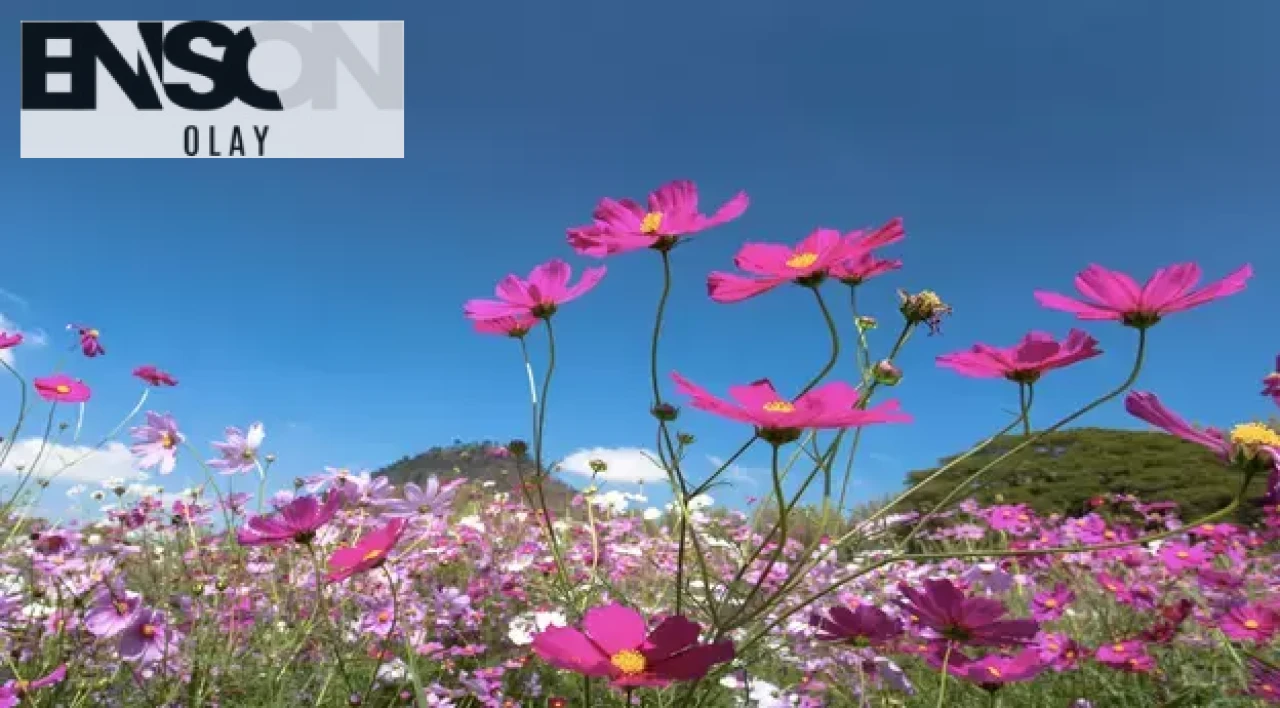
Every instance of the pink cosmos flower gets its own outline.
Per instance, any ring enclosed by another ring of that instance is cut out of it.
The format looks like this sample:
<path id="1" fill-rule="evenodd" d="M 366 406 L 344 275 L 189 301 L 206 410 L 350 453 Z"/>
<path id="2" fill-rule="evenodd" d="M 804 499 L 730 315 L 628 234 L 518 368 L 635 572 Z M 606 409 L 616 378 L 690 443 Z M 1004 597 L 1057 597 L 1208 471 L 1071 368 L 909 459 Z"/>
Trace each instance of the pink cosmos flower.
<path id="1" fill-rule="evenodd" d="M 161 475 L 171 474 L 176 465 L 177 447 L 186 440 L 184 435 L 180 432 L 174 419 L 169 413 L 159 414 L 148 411 L 146 415 L 146 423 L 131 429 L 131 435 L 136 442 L 131 447 L 131 452 L 136 458 L 135 464 L 142 470 L 158 467 Z"/>
<path id="2" fill-rule="evenodd" d="M 406 520 L 396 517 L 382 527 L 362 536 L 354 546 L 338 548 L 330 555 L 327 565 L 329 570 L 328 577 L 329 582 L 337 582 L 378 567 L 385 563 L 388 555 L 398 542 L 405 528 Z"/>
<path id="3" fill-rule="evenodd" d="M 1269 704 L 1280 704 L 1280 670 L 1251 656 L 1247 660 L 1249 671 L 1249 680 L 1245 695 L 1257 698 Z"/>
<path id="4" fill-rule="evenodd" d="M 84 617 L 84 627 L 95 637 L 114 637 L 130 627 L 136 618 L 140 607 L 141 596 L 135 592 L 103 586 L 98 588 Z"/>
<path id="5" fill-rule="evenodd" d="M 937 358 L 938 365 L 949 368 L 963 375 L 980 378 L 1002 377 L 1020 383 L 1034 383 L 1046 372 L 1064 367 L 1101 354 L 1097 340 L 1081 330 L 1072 329 L 1062 343 L 1057 342 L 1051 334 L 1035 331 L 1028 334 L 1016 345 L 1006 349 L 979 343 L 967 351 L 942 355 Z"/>
<path id="6" fill-rule="evenodd" d="M 869 604 L 859 604 L 854 607 L 838 606 L 832 608 L 824 615 L 815 613 L 810 616 L 810 625 L 817 630 L 817 638 L 824 641 L 849 642 L 858 646 L 880 645 L 895 639 L 903 634 L 902 624 L 898 619 L 892 618 L 882 610 Z"/>
<path id="7" fill-rule="evenodd" d="M 729 389 L 730 396 L 737 402 L 732 403 L 718 398 L 673 371 L 672 377 L 679 392 L 690 396 L 693 407 L 736 421 L 751 424 L 763 431 L 789 431 L 817 428 L 823 429 L 857 427 L 874 424 L 896 422 L 911 422 L 911 416 L 900 412 L 900 404 L 895 400 L 887 400 L 873 408 L 864 410 L 855 407 L 859 400 L 859 392 L 845 382 L 831 382 L 815 389 L 792 401 L 783 398 L 766 378 L 744 386 L 734 386 Z"/>
<path id="8" fill-rule="evenodd" d="M 377 501 L 377 505 L 383 508 L 383 516 L 409 519 L 436 516 L 447 516 L 457 490 L 466 480 L 461 478 L 449 481 L 442 485 L 437 476 L 431 476 L 423 486 L 412 482 L 405 484 L 402 490 L 403 499 L 391 497 Z"/>
<path id="9" fill-rule="evenodd" d="M 1271 397 L 1276 404 L 1280 407 L 1280 357 L 1278 355 L 1274 371 L 1263 378 L 1264 387 L 1262 395 Z"/>
<path id="10" fill-rule="evenodd" d="M 578 298 L 595 287 L 605 275 L 606 267 L 586 268 L 576 285 L 568 286 L 573 271 L 565 261 L 554 259 L 534 268 L 527 280 L 512 274 L 500 281 L 496 289 L 497 300 L 472 299 L 464 305 L 464 314 L 472 320 L 483 321 L 523 316 L 544 319 L 548 318 L 563 304 Z"/>
<path id="11" fill-rule="evenodd" d="M 1 330 L 0 331 L 0 350 L 8 349 L 20 345 L 24 339 L 24 336 L 20 333 L 7 333 Z"/>
<path id="12" fill-rule="evenodd" d="M 1152 671 L 1155 667 L 1155 661 L 1147 652 L 1145 645 L 1141 641 L 1129 640 L 1100 646 L 1095 653 L 1095 659 L 1100 663 L 1115 669 L 1133 673 L 1146 673 Z"/>
<path id="13" fill-rule="evenodd" d="M 71 324 L 73 325 L 68 325 L 68 329 L 75 329 L 78 333 L 79 341 L 79 345 L 84 355 L 91 358 L 105 354 L 105 350 L 100 342 L 100 334 L 98 330 L 84 325 Z"/>
<path id="14" fill-rule="evenodd" d="M 1269 643 L 1280 628 L 1280 617 L 1274 609 L 1260 604 L 1253 603 L 1237 606 L 1226 611 L 1218 621 L 1218 627 L 1228 637 L 1237 641 L 1249 641 L 1261 644 Z"/>
<path id="15" fill-rule="evenodd" d="M 246 433 L 237 427 L 228 427 L 225 431 L 227 439 L 223 442 L 215 442 L 211 445 L 219 452 L 220 457 L 208 462 L 209 467 L 217 469 L 223 474 L 228 475 L 250 471 L 257 466 L 259 448 L 265 438 L 265 429 L 262 423 L 254 422 Z"/>
<path id="16" fill-rule="evenodd" d="M 147 608 L 137 610 L 132 623 L 119 635 L 118 652 L 124 660 L 145 663 L 150 663 L 163 659 L 169 654 L 176 654 L 182 634 L 169 624 L 164 612 Z"/>
<path id="17" fill-rule="evenodd" d="M 995 690 L 1007 684 L 1028 681 L 1040 674 L 1047 667 L 1037 647 L 1029 647 L 1014 655 L 993 653 L 976 660 L 971 659 L 960 652 L 952 651 L 947 664 L 947 672 L 954 676 L 989 690 Z M 942 656 L 938 654 L 931 654 L 928 658 L 930 664 L 941 666 Z"/>
<path id="18" fill-rule="evenodd" d="M 46 377 L 39 377 L 32 381 L 38 395 L 46 401 L 68 403 L 82 403 L 89 400 L 91 393 L 89 387 L 82 382 L 63 374 L 57 374 Z"/>
<path id="19" fill-rule="evenodd" d="M 172 387 L 177 385 L 178 381 L 170 374 L 151 365 L 144 365 L 136 368 L 133 372 L 134 376 L 155 387 L 165 386 Z"/>
<path id="20" fill-rule="evenodd" d="M 779 244 L 751 243 L 744 245 L 735 258 L 735 265 L 753 277 L 713 271 L 708 279 L 708 292 L 712 300 L 721 303 L 734 303 L 762 294 L 788 282 L 814 286 L 826 276 L 830 268 L 846 256 L 847 248 L 844 238 L 837 230 L 819 228 L 793 248 Z"/>
<path id="21" fill-rule="evenodd" d="M 485 334 L 502 335 L 514 338 L 524 337 L 536 324 L 538 320 L 530 315 L 519 314 L 491 320 L 473 320 L 473 327 L 479 333 Z"/>
<path id="22" fill-rule="evenodd" d="M 901 269 L 903 262 L 898 259 L 879 259 L 871 252 L 863 252 L 858 255 L 844 259 L 831 267 L 828 273 L 833 277 L 848 285 L 854 286 L 859 285 L 872 278 L 883 274 Z"/>
<path id="23" fill-rule="evenodd" d="M 1043 592 L 1033 595 L 1032 614 L 1033 618 L 1041 622 L 1055 620 L 1061 617 L 1066 609 L 1075 599 L 1075 594 L 1064 584 L 1058 583 L 1051 592 Z"/>
<path id="24" fill-rule="evenodd" d="M 617 603 L 589 610 L 583 618 L 583 631 L 569 627 L 551 626 L 536 635 L 533 642 L 533 651 L 551 666 L 589 676 L 608 677 L 612 685 L 619 687 L 662 687 L 674 682 L 700 679 L 715 665 L 731 661 L 734 657 L 733 642 L 725 641 L 712 644 L 698 644 L 701 626 L 682 616 L 669 616 L 649 632 L 643 617 L 637 612 Z"/>
<path id="25" fill-rule="evenodd" d="M 849 233 L 844 237 L 850 253 L 860 255 L 868 251 L 897 243 L 905 238 L 905 228 L 901 217 L 895 217 L 879 227 L 868 231 L 860 229 Z"/>
<path id="26" fill-rule="evenodd" d="M 308 495 L 296 497 L 280 508 L 276 514 L 268 516 L 251 516 L 237 532 L 237 539 L 240 544 L 246 546 L 272 545 L 291 541 L 300 544 L 308 544 L 314 539 L 317 531 L 333 519 L 341 507 L 342 495 L 331 488 L 322 503 L 317 497 Z"/>
<path id="27" fill-rule="evenodd" d="M 1075 314 L 1080 320 L 1115 320 L 1132 327 L 1145 328 L 1155 325 L 1163 316 L 1193 308 L 1242 291 L 1252 274 L 1251 266 L 1246 265 L 1221 280 L 1197 290 L 1192 290 L 1201 278 L 1201 269 L 1195 263 L 1183 263 L 1159 269 L 1145 285 L 1140 287 L 1129 275 L 1093 264 L 1077 275 L 1075 282 L 1077 290 L 1088 299 L 1082 301 L 1047 291 L 1035 291 L 1035 297 L 1042 306 Z"/>
<path id="28" fill-rule="evenodd" d="M 996 646 L 1028 643 L 1037 633 L 1040 625 L 1035 621 L 1026 619 L 1002 619 L 1008 611 L 1003 603 L 994 599 L 967 596 L 950 581 L 944 580 L 924 580 L 922 591 L 902 583 L 898 588 L 905 597 L 899 604 L 941 639 L 976 646 Z"/>
<path id="29" fill-rule="evenodd" d="M 593 222 L 589 225 L 568 229 L 569 244 L 580 254 L 600 258 L 645 248 L 669 249 L 675 246 L 680 239 L 736 219 L 746 210 L 749 202 L 746 192 L 740 192 L 709 217 L 698 212 L 698 190 L 692 181 L 678 180 L 664 185 L 649 195 L 647 210 L 630 199 L 614 200 L 606 197 L 599 202 L 593 214 Z"/>
<path id="30" fill-rule="evenodd" d="M 1191 546 L 1176 542 L 1167 542 L 1162 545 L 1158 553 L 1159 558 L 1169 572 L 1175 574 L 1180 574 L 1188 570 L 1193 570 L 1209 566 L 1212 562 L 1214 556 L 1201 544 Z"/>
<path id="31" fill-rule="evenodd" d="M 1223 461 L 1229 463 L 1256 464 L 1270 468 L 1265 503 L 1274 503 L 1280 496 L 1280 435 L 1263 423 L 1248 423 L 1237 425 L 1228 433 L 1211 427 L 1200 429 L 1193 426 L 1161 403 L 1153 393 L 1134 391 L 1126 396 L 1125 407 L 1130 414 L 1174 436 L 1202 446 L 1217 454 Z"/>
<path id="32" fill-rule="evenodd" d="M 33 680 L 25 680 L 15 679 L 7 681 L 0 689 L 0 708 L 15 708 L 22 705 L 32 691 L 49 687 L 60 683 L 65 679 L 67 672 L 66 664 L 61 664 L 46 676 Z"/>

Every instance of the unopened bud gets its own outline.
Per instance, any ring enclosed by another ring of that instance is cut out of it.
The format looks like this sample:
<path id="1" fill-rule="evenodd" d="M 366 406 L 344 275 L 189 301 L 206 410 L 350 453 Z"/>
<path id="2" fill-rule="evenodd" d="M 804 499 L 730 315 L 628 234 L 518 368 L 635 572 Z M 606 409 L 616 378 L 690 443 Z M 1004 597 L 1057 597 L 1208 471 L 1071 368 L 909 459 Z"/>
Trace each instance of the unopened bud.
<path id="1" fill-rule="evenodd" d="M 293 482 L 295 489 L 301 489 L 307 483 L 301 478 L 295 478 Z"/>
<path id="2" fill-rule="evenodd" d="M 687 446 L 694 444 L 696 441 L 696 437 L 692 434 L 682 432 L 677 434 L 677 440 L 680 445 Z"/>
<path id="3" fill-rule="evenodd" d="M 264 458 L 267 463 L 274 463 L 278 457 L 273 453 L 269 453 Z"/>
<path id="4" fill-rule="evenodd" d="M 64 431 L 68 429 L 69 425 L 70 424 L 64 421 L 59 423 L 59 429 L 60 431 Z"/>
<path id="5" fill-rule="evenodd" d="M 901 381 L 903 374 L 901 370 L 889 360 L 885 359 L 878 362 L 873 368 L 873 374 L 875 379 L 879 384 L 889 386 L 895 386 Z"/>
<path id="6" fill-rule="evenodd" d="M 659 403 L 651 408 L 651 415 L 658 420 L 664 422 L 671 422 L 677 419 L 679 414 L 679 409 L 671 404 L 663 403 Z"/>
<path id="7" fill-rule="evenodd" d="M 604 460 L 598 459 L 593 459 L 589 461 L 589 467 L 594 474 L 600 474 L 608 470 L 608 465 Z"/>
<path id="8" fill-rule="evenodd" d="M 860 316 L 855 319 L 855 324 L 860 331 L 869 331 L 874 329 L 877 327 L 878 323 L 875 317 L 869 316 Z"/>

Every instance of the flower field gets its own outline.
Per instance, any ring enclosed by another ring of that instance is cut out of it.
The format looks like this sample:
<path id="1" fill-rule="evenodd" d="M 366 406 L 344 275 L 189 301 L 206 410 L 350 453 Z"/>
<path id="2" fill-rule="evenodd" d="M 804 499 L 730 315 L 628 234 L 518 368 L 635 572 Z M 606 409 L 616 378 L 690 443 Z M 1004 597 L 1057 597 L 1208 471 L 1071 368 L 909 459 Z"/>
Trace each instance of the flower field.
<path id="1" fill-rule="evenodd" d="M 152 391 L 181 396 L 178 377 L 149 364 L 133 371 L 147 392 L 116 430 L 129 436 L 136 466 L 162 478 L 183 465 L 202 473 L 206 483 L 174 495 L 146 486 L 109 483 L 91 495 L 102 507 L 76 523 L 48 524 L 31 513 L 45 488 L 79 460 L 22 464 L 3 492 L 0 613 L 7 648 L 0 707 L 15 706 L 435 706 L 439 707 L 692 706 L 1221 707 L 1279 703 L 1280 557 L 1280 433 L 1262 422 L 1243 422 L 1226 431 L 1194 427 L 1152 393 L 1137 389 L 1152 327 L 1197 307 L 1226 307 L 1253 275 L 1249 265 L 1205 286 L 1194 263 L 1162 267 L 1144 283 L 1094 264 L 1075 276 L 1076 296 L 1036 291 L 1041 306 L 1083 323 L 1060 338 L 1036 329 L 1011 346 L 978 345 L 937 357 L 938 366 L 1017 391 L 1019 413 L 973 452 L 1000 438 L 1017 443 L 926 512 L 906 510 L 913 490 L 854 515 L 845 500 L 860 440 L 880 426 L 912 424 L 911 414 L 890 395 L 903 380 L 894 358 L 912 339 L 942 328 L 951 309 L 937 292 L 897 293 L 901 321 L 881 324 L 855 310 L 859 297 L 883 297 L 876 280 L 904 266 L 881 253 L 907 236 L 902 219 L 847 233 L 820 228 L 794 245 L 745 243 L 729 270 L 705 277 L 711 299 L 735 306 L 783 287 L 810 290 L 831 334 L 831 354 L 805 387 L 790 393 L 750 377 L 721 395 L 684 376 L 662 347 L 673 261 L 715 227 L 747 216 L 749 198 L 742 192 L 707 215 L 691 181 L 660 186 L 647 200 L 600 199 L 587 225 L 568 229 L 568 244 L 581 256 L 624 266 L 632 258 L 660 260 L 650 365 L 652 427 L 636 434 L 659 442 L 655 461 L 668 476 L 673 501 L 666 505 L 592 484 L 566 505 L 549 504 L 543 485 L 556 468 L 543 446 L 556 365 L 555 328 L 606 276 L 605 265 L 574 272 L 558 258 L 498 283 L 494 298 L 468 301 L 463 309 L 476 331 L 523 354 L 529 373 L 531 426 L 508 444 L 485 450 L 509 470 L 507 485 L 431 478 L 397 486 L 368 472 L 291 470 L 265 452 L 266 425 L 232 428 L 206 450 L 171 415 L 144 407 Z M 980 506 L 967 495 L 981 474 L 1108 403 L 1122 406 L 1139 421 L 1214 452 L 1231 503 L 1203 518 L 1181 518 L 1176 505 L 1099 490 L 1089 513 L 1043 515 L 1021 505 Z M 109 355 L 109 337 L 88 325 L 75 325 L 76 365 L 29 381 L 0 358 L 23 392 L 13 431 L 0 444 L 1 465 L 26 427 L 78 426 L 76 412 L 93 403 L 94 360 Z M 1097 338 L 1083 327 L 1133 343 L 1131 374 L 1057 422 L 1032 429 L 1036 384 L 1055 371 L 1102 355 Z M 737 510 L 716 505 L 709 495 L 735 460 L 753 448 L 770 453 L 769 495 Z M 711 475 L 695 476 L 685 466 L 700 418 L 715 416 L 741 424 L 743 446 Z M 1280 371 L 1263 376 L 1263 394 L 1280 404 Z M 256 482 L 257 494 L 226 492 L 239 476 Z M 1261 524 L 1242 525 L 1238 511 L 1261 506 Z M 22 334 L 0 332 L 0 349 L 21 347 Z M 1246 493 L 1254 480 L 1267 481 L 1262 499 Z M 836 313 L 836 292 L 854 308 Z M 592 467 L 606 481 L 606 462 Z"/>

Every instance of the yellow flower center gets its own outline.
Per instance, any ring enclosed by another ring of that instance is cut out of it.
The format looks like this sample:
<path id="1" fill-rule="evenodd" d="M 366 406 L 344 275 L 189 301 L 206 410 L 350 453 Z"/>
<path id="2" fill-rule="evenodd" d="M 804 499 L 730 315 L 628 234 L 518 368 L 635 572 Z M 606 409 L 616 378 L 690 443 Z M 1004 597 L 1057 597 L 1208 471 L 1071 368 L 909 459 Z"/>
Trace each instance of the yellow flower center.
<path id="1" fill-rule="evenodd" d="M 1116 538 L 1116 534 L 1112 531 L 1109 530 L 1104 532 L 1103 537 L 1107 539 L 1112 539 Z"/>
<path id="2" fill-rule="evenodd" d="M 775 413 L 788 413 L 792 412 L 796 409 L 792 403 L 784 401 L 775 401 L 764 404 L 763 408 L 766 412 Z"/>
<path id="3" fill-rule="evenodd" d="M 1174 555 L 1180 559 L 1184 559 L 1189 558 L 1190 555 L 1188 551 L 1179 551 Z"/>
<path id="4" fill-rule="evenodd" d="M 1253 448 L 1265 446 L 1280 447 L 1280 434 L 1263 424 L 1255 422 L 1237 425 L 1230 431 L 1230 439 L 1233 444 L 1247 448 Z"/>
<path id="5" fill-rule="evenodd" d="M 1212 533 L 1215 529 L 1214 525 L 1210 524 L 1204 524 L 1200 527 L 1200 531 L 1204 533 Z"/>
<path id="6" fill-rule="evenodd" d="M 1028 515 L 1024 514 L 1020 514 L 1017 518 L 1018 518 L 1018 520 L 1022 522 L 1026 522 L 1030 521 L 1030 517 Z"/>
<path id="7" fill-rule="evenodd" d="M 254 459 L 255 455 L 254 450 L 246 448 L 241 455 L 244 460 L 248 461 Z"/>
<path id="8" fill-rule="evenodd" d="M 64 384 L 58 384 L 55 388 L 56 393 L 65 395 L 71 392 L 71 386 Z"/>
<path id="9" fill-rule="evenodd" d="M 1053 598 L 1047 598 L 1043 603 L 1045 607 L 1052 608 L 1056 608 L 1058 605 L 1058 601 Z"/>
<path id="10" fill-rule="evenodd" d="M 363 560 L 369 562 L 375 561 L 381 558 L 385 552 L 381 549 L 373 549 L 364 554 Z"/>
<path id="11" fill-rule="evenodd" d="M 649 212 L 643 218 L 641 228 L 641 232 L 645 234 L 654 234 L 658 233 L 663 221 L 663 213 L 659 212 Z"/>
<path id="12" fill-rule="evenodd" d="M 795 254 L 786 261 L 786 265 L 791 268 L 800 269 L 807 268 L 813 265 L 818 259 L 818 254 L 809 252 L 800 252 Z"/>
<path id="13" fill-rule="evenodd" d="M 612 656 L 610 660 L 612 665 L 625 675 L 633 676 L 644 673 L 646 666 L 646 660 L 643 654 L 634 650 L 625 650 Z"/>
<path id="14" fill-rule="evenodd" d="M 1251 630 L 1255 630 L 1259 628 L 1260 625 L 1258 621 L 1254 619 L 1247 619 L 1243 624 L 1244 627 Z"/>
<path id="15" fill-rule="evenodd" d="M 140 634 L 145 638 L 154 638 L 157 633 L 157 628 L 151 624 L 143 624 L 140 628 Z"/>
<path id="16" fill-rule="evenodd" d="M 166 449 L 173 449 L 176 445 L 176 441 L 173 435 L 168 432 L 163 432 L 160 437 L 159 444 Z"/>
<path id="17" fill-rule="evenodd" d="M 92 338 L 97 338 L 101 335 L 97 329 L 90 329 L 87 333 L 88 336 Z"/>
<path id="18" fill-rule="evenodd" d="M 1002 678 L 1002 672 L 997 667 L 993 666 L 989 666 L 987 669 L 987 673 L 991 675 L 993 678 L 998 679 Z"/>
<path id="19" fill-rule="evenodd" d="M 1126 647 L 1122 644 L 1116 644 L 1111 648 L 1115 653 L 1122 654 L 1126 652 Z"/>
<path id="20" fill-rule="evenodd" d="M 386 611 L 381 611 L 377 616 L 378 621 L 382 623 L 387 623 L 390 619 L 390 613 Z"/>

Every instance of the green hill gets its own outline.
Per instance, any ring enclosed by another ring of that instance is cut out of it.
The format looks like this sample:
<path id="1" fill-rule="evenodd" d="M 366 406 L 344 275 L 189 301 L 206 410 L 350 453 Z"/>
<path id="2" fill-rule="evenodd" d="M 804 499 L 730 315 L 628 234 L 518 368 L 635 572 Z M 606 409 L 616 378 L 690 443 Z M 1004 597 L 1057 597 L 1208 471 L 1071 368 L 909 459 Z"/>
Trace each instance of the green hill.
<path id="1" fill-rule="evenodd" d="M 1180 517 L 1189 521 L 1228 505 L 1241 481 L 1238 471 L 1225 467 L 1213 454 L 1198 446 L 1160 432 L 1081 428 L 1052 433 L 987 473 L 956 499 L 972 497 L 983 503 L 1026 503 L 1040 513 L 1082 514 L 1091 498 L 1104 493 L 1131 493 L 1146 501 L 1170 501 L 1178 503 Z M 1022 435 L 1009 435 L 992 443 L 986 450 L 963 462 L 910 498 L 905 506 L 924 512 L 939 503 L 955 485 L 1023 440 Z M 938 467 L 910 472 L 905 483 L 910 488 L 962 453 L 941 459 Z M 1266 480 L 1259 475 L 1248 490 L 1251 500 L 1262 497 Z M 1257 503 L 1243 509 L 1239 520 L 1250 520 L 1257 514 Z"/>
<path id="2" fill-rule="evenodd" d="M 375 472 L 375 476 L 384 476 L 394 484 L 401 485 L 410 482 L 421 484 L 433 476 L 446 480 L 464 478 L 478 485 L 472 492 L 478 494 L 484 482 L 492 482 L 492 492 L 506 491 L 521 499 L 515 461 L 509 457 L 497 457 L 489 451 L 500 444 L 490 441 L 467 443 L 455 443 L 446 447 L 433 447 L 422 453 L 411 457 L 407 456 Z M 543 481 L 548 506 L 553 510 L 563 509 L 576 492 L 574 488 L 551 476 Z M 533 469 L 532 462 L 525 461 L 525 479 L 530 480 Z"/>

